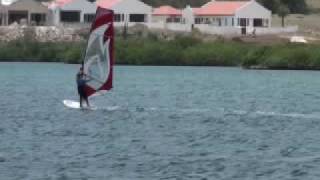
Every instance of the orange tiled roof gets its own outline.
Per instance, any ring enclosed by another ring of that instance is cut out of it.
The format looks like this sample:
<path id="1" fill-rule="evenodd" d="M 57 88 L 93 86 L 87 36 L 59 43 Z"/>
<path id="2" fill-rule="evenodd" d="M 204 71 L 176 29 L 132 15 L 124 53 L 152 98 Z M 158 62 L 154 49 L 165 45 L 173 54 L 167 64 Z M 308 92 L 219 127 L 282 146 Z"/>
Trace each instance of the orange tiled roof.
<path id="1" fill-rule="evenodd" d="M 237 10 L 248 3 L 250 1 L 213 1 L 204 5 L 203 7 L 199 8 L 193 8 L 195 15 L 202 16 L 215 15 L 215 16 L 234 15 L 236 11 Z"/>
<path id="2" fill-rule="evenodd" d="M 159 7 L 154 9 L 153 14 L 153 15 L 158 16 L 167 16 L 165 15 L 174 16 L 180 16 L 182 15 L 182 11 L 174 8 L 170 6 L 161 6 Z"/>
<path id="3" fill-rule="evenodd" d="M 111 9 L 113 6 L 122 1 L 123 0 L 99 0 L 96 2 L 98 6 L 108 9 Z"/>

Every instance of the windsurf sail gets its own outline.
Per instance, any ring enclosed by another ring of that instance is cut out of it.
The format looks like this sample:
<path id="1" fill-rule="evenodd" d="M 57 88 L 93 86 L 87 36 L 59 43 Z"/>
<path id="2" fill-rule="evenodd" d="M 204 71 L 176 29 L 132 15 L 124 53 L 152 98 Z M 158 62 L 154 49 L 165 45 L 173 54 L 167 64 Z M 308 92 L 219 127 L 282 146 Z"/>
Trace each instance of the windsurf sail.
<path id="1" fill-rule="evenodd" d="M 113 75 L 114 53 L 114 31 L 113 22 L 114 14 L 112 10 L 105 9 L 98 6 L 95 18 L 92 24 L 88 41 L 82 65 L 85 73 L 91 80 L 87 84 L 85 88 L 86 95 L 89 97 L 95 94 L 100 94 L 112 89 L 113 85 Z"/>

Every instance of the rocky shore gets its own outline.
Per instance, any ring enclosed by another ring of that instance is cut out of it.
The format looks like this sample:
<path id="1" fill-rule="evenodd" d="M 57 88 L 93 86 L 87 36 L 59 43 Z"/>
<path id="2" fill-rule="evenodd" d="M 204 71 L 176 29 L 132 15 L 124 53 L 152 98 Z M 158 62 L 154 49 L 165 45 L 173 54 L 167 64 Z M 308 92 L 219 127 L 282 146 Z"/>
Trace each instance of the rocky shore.
<path id="1" fill-rule="evenodd" d="M 72 42 L 79 41 L 83 40 L 83 36 L 88 33 L 89 29 L 85 27 L 66 27 L 44 26 L 29 26 L 14 24 L 13 24 L 9 26 L 0 26 L 0 41 L 8 42 L 23 38 L 30 38 L 37 41 L 42 42 Z"/>

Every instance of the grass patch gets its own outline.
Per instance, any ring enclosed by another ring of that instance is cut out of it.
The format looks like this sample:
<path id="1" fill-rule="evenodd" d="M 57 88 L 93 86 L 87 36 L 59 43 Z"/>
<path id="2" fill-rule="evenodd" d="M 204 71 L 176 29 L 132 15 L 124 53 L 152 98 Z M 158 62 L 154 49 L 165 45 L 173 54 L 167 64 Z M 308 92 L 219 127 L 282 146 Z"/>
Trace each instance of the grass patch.
<path id="1" fill-rule="evenodd" d="M 270 46 L 265 46 L 256 44 L 231 41 L 225 41 L 221 40 L 212 42 L 203 42 L 197 38 L 181 36 L 169 41 L 160 39 L 135 37 L 124 39 L 116 37 L 116 64 L 135 65 L 158 65 L 162 66 L 169 65 L 177 66 L 181 65 L 194 66 L 241 66 L 247 68 L 255 68 L 257 67 L 271 69 L 320 69 L 320 45 L 277 44 Z M 0 43 L 0 59 L 4 61 L 39 61 L 54 62 L 77 63 L 81 63 L 82 56 L 86 42 L 60 42 L 56 43 L 50 42 L 45 43 L 41 42 L 21 40 L 6 43 Z"/>

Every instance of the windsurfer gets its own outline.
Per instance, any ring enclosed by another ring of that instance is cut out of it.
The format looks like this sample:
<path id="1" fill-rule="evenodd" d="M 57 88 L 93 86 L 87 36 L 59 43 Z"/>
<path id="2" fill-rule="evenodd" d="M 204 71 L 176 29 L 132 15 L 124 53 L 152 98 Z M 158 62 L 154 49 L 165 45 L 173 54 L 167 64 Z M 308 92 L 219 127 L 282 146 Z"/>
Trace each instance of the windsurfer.
<path id="1" fill-rule="evenodd" d="M 90 107 L 89 100 L 88 102 L 88 97 L 85 91 L 85 87 L 87 82 L 91 80 L 87 78 L 89 77 L 84 73 L 83 68 L 82 66 L 77 74 L 76 78 L 77 84 L 78 92 L 80 99 L 80 108 L 82 108 L 82 101 L 85 100 L 88 107 Z"/>

